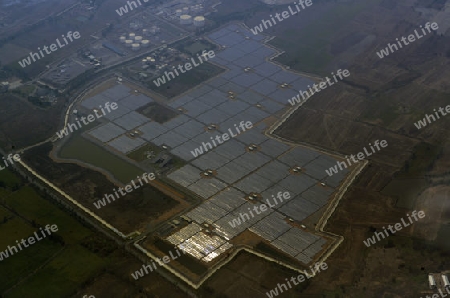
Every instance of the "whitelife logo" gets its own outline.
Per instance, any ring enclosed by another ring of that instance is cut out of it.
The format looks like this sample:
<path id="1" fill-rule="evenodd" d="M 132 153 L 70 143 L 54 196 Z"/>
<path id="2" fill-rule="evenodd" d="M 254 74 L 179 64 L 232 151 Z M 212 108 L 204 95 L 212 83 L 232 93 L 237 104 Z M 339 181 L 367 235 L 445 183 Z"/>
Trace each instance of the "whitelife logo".
<path id="1" fill-rule="evenodd" d="M 267 29 L 277 24 L 276 20 L 274 19 L 276 18 L 279 22 L 281 22 L 291 16 L 295 15 L 313 4 L 311 0 L 307 0 L 305 1 L 301 0 L 299 1 L 294 3 L 296 10 L 296 11 L 293 10 L 291 6 L 287 6 L 289 11 L 284 11 L 280 14 L 281 13 L 275 13 L 275 18 L 270 14 L 271 21 L 269 20 L 262 20 L 262 23 L 250 29 L 253 34 L 256 35 L 263 32 L 264 28 Z M 299 9 L 301 5 L 302 9 Z"/>
<path id="2" fill-rule="evenodd" d="M 301 274 L 296 277 L 294 276 L 290 278 L 290 280 L 294 285 L 295 286 L 305 281 L 305 275 L 308 280 L 309 279 L 313 277 L 322 270 L 324 270 L 328 269 L 328 265 L 324 262 L 322 262 L 314 264 L 314 269 L 310 266 L 311 274 L 305 271 L 305 274 Z M 286 277 L 286 283 L 278 283 L 276 288 L 273 289 L 268 292 L 266 292 L 266 295 L 270 298 L 276 297 L 285 291 L 288 291 L 288 285 L 290 290 L 291 288 L 292 290 L 292 286 L 288 279 Z"/>
<path id="3" fill-rule="evenodd" d="M 18 253 L 20 251 L 16 248 L 18 247 L 22 252 L 22 245 L 26 248 L 35 243 L 36 243 L 36 240 L 39 241 L 45 238 L 53 232 L 57 232 L 58 228 L 56 224 L 51 225 L 47 224 L 44 229 L 47 233 L 47 235 L 46 234 L 42 229 L 42 228 L 39 229 L 40 233 L 41 231 L 42 239 L 36 231 L 33 235 L 36 237 L 30 236 L 26 241 L 25 239 L 21 239 L 20 243 L 16 239 L 17 247 L 15 245 L 11 246 L 7 246 L 7 249 L 4 251 L 0 251 L 0 261 L 4 260 L 10 256 L 14 255 L 14 253 Z M 28 245 L 27 243 L 28 240 Z"/>
<path id="4" fill-rule="evenodd" d="M 115 202 L 115 198 L 119 199 L 120 197 L 117 192 L 116 189 L 113 189 L 114 194 L 116 195 L 116 198 L 112 194 L 105 194 L 104 198 L 103 199 L 93 203 L 96 208 L 99 209 L 107 205 L 107 203 L 111 203 L 111 200 Z M 128 193 L 129 193 L 143 185 L 143 183 L 139 175 L 137 178 L 139 181 L 140 185 L 136 185 L 134 180 L 133 180 L 129 183 L 132 185 L 127 185 L 123 188 L 119 187 L 118 190 L 121 195 L 124 196 Z M 145 173 L 142 175 L 142 179 L 147 183 L 148 183 L 156 178 L 154 173 Z M 125 190 L 126 192 L 122 191 Z"/>
<path id="5" fill-rule="evenodd" d="M 283 199 L 286 200 L 290 199 L 290 193 L 286 191 L 284 193 L 280 191 L 277 195 L 279 202 L 276 199 L 274 195 L 272 195 L 274 205 L 271 205 L 269 199 L 265 199 L 270 208 L 272 208 L 279 204 L 283 202 Z M 231 221 L 228 222 L 232 228 L 236 228 L 235 227 L 240 225 L 247 220 L 248 221 L 250 220 L 250 216 L 248 213 L 244 212 L 239 214 L 239 217 L 235 218 Z M 268 210 L 266 204 L 262 204 L 260 205 L 254 205 L 253 209 L 257 215 L 258 215 Z M 255 216 L 251 210 L 252 209 L 248 208 L 250 215 L 251 213 L 251 218 L 254 218 Z M 260 212 L 257 211 L 260 210 Z M 241 221 L 242 218 L 242 223 Z"/>
<path id="6" fill-rule="evenodd" d="M 399 39 L 397 37 L 396 39 L 398 46 L 395 43 L 393 44 L 388 43 L 388 47 L 387 47 L 379 52 L 376 53 L 379 57 L 381 59 L 389 55 L 389 49 L 391 53 L 393 53 L 403 47 Z M 416 41 L 416 36 L 418 40 L 419 39 L 427 35 L 427 33 L 424 28 L 423 29 L 421 25 L 420 27 L 424 35 L 420 35 L 417 31 L 417 29 L 414 30 L 415 36 L 414 34 L 410 34 L 406 39 L 406 37 L 402 36 L 401 40 L 405 46 L 408 45 L 413 42 Z M 438 24 L 434 22 L 432 23 L 429 22 L 425 24 L 425 28 L 427 29 L 428 33 L 431 33 L 431 29 L 435 30 L 439 29 Z M 405 40 L 408 39 L 409 43 Z"/>
<path id="7" fill-rule="evenodd" d="M 390 236 L 389 232 L 388 232 L 384 226 L 383 227 L 383 232 L 375 232 L 373 236 L 362 242 L 368 247 L 375 244 L 376 242 L 381 240 L 380 235 L 384 240 L 386 234 L 386 238 Z M 408 213 L 407 215 L 410 224 L 406 223 L 402 217 L 401 222 L 402 223 L 397 223 L 393 226 L 389 225 L 388 227 L 389 231 L 393 234 L 397 231 L 399 231 L 408 226 L 414 223 Z M 425 215 L 424 211 L 420 211 L 418 212 L 414 210 L 411 215 L 415 220 L 416 221 L 425 217 Z M 395 230 L 392 229 L 395 228 Z"/>
<path id="8" fill-rule="evenodd" d="M 298 94 L 290 99 L 288 99 L 288 101 L 293 107 L 295 104 L 299 104 L 303 102 L 304 102 L 314 94 L 326 89 L 329 86 L 331 86 L 338 82 L 337 75 L 342 81 L 345 78 L 350 76 L 350 72 L 346 69 L 342 71 L 341 69 L 338 69 L 335 76 L 334 72 L 331 73 L 333 77 L 334 81 L 334 83 L 327 77 L 325 77 L 325 81 L 323 81 L 318 84 L 313 84 L 313 86 L 307 85 L 309 89 L 310 93 L 306 91 L 299 91 L 299 94 Z M 301 95 L 302 99 L 299 99 Z M 313 91 L 313 87 L 314 89 L 316 92 Z"/>
<path id="9" fill-rule="evenodd" d="M 242 130 L 242 132 L 241 132 L 236 124 L 234 124 L 237 134 L 233 134 L 233 133 L 230 127 L 228 130 L 229 134 L 225 133 L 221 135 L 216 135 L 215 138 L 219 145 L 230 139 L 230 135 L 231 135 L 232 138 L 246 131 L 246 129 L 250 129 L 254 126 L 253 125 L 251 121 L 246 121 L 248 122 L 241 121 L 239 125 Z M 207 152 L 209 146 L 209 150 L 213 150 L 213 144 L 212 146 L 210 142 L 202 142 L 203 149 L 201 146 L 197 148 L 193 149 L 195 150 L 190 152 L 194 157 L 198 157 L 200 155 L 204 153 L 203 148 L 205 149 L 205 152 Z M 213 137 L 209 137 L 214 145 L 214 147 L 215 147 L 219 146 L 215 142 Z M 221 139 L 222 136 L 222 141 Z"/>
<path id="10" fill-rule="evenodd" d="M 98 110 L 94 109 L 95 116 L 91 114 L 90 114 L 86 117 L 80 117 L 80 120 L 84 123 L 82 124 L 87 125 L 92 122 L 93 122 L 97 119 L 102 117 L 102 116 L 106 115 L 106 112 L 104 111 L 102 106 L 100 105 L 99 107 L 101 110 L 103 114 L 101 115 L 98 114 Z M 113 110 L 117 110 L 118 106 L 116 102 L 111 102 L 113 103 L 106 102 L 105 107 L 109 113 Z M 63 129 L 56 133 L 59 139 L 61 139 L 69 134 L 67 127 L 64 127 Z M 78 127 L 74 124 L 72 123 L 68 124 L 69 129 L 71 133 L 74 131 L 79 130 L 77 129 L 82 127 L 80 121 L 77 121 Z M 85 121 L 87 118 L 88 122 Z"/>
<path id="11" fill-rule="evenodd" d="M 64 47 L 64 46 L 69 44 L 69 43 L 66 38 L 67 37 L 72 43 L 75 38 L 75 40 L 80 38 L 81 37 L 80 32 L 76 31 L 72 33 L 72 31 L 68 31 L 66 36 L 62 35 L 65 44 L 61 44 L 60 40 L 57 37 L 56 42 L 57 44 L 54 43 L 49 46 L 50 47 L 44 46 L 42 50 L 39 46 L 38 49 L 39 53 L 35 53 L 31 52 L 29 56 L 21 61 L 18 62 L 22 68 L 24 68 L 29 65 L 30 65 L 32 61 L 30 60 L 36 61 L 36 59 L 39 60 L 45 56 L 43 52 L 43 49 L 47 55 L 58 50 L 60 48 Z M 51 51 L 47 50 L 50 49 Z M 56 46 L 58 45 L 59 47 Z"/>
<path id="12" fill-rule="evenodd" d="M 436 116 L 435 118 L 434 115 L 430 114 L 432 115 L 425 114 L 425 118 L 422 119 L 424 120 L 419 120 L 418 122 L 414 123 L 417 129 L 421 129 L 423 127 L 427 126 L 427 121 L 428 119 L 428 124 L 431 124 L 431 122 L 435 122 L 438 119 L 440 119 L 439 114 L 436 110 L 435 108 L 434 111 L 434 112 Z M 450 112 L 450 105 L 447 105 L 445 108 L 446 113 L 445 111 L 444 113 L 444 108 L 441 107 L 438 109 L 442 116 L 446 116 L 448 112 L 449 114 Z M 432 119 L 433 121 L 430 120 Z"/>
<path id="13" fill-rule="evenodd" d="M 4 167 L 0 165 L 0 171 L 6 169 L 6 168 L 14 163 L 14 161 L 20 161 L 20 155 L 18 154 L 13 154 L 15 155 L 9 154 L 8 153 L 8 157 L 6 157 L 6 160 L 4 156 L 2 157 L 5 167 Z M 9 164 L 8 162 L 9 160 Z"/>
<path id="14" fill-rule="evenodd" d="M 192 63 L 188 62 L 184 64 L 185 69 L 183 69 L 183 65 L 179 64 L 177 68 L 181 73 L 185 73 L 190 70 L 193 69 L 193 65 L 195 67 L 199 66 L 208 60 L 207 56 L 211 59 L 215 57 L 215 54 L 213 50 L 206 52 L 206 50 L 204 50 L 201 55 L 197 54 L 197 57 L 199 61 L 199 65 L 195 62 L 194 58 L 190 58 Z M 157 79 L 153 81 L 156 86 L 159 87 L 172 79 L 174 79 L 180 75 L 175 67 L 173 67 L 173 71 L 176 73 L 174 75 L 174 73 L 170 71 L 169 72 L 165 71 L 165 76 L 158 77 Z M 167 82 L 166 80 L 167 77 Z"/>
<path id="15" fill-rule="evenodd" d="M 139 271 L 135 271 L 135 273 L 131 273 L 131 276 L 136 280 L 142 277 L 144 277 L 145 274 L 149 274 L 149 271 L 146 269 L 150 269 L 150 272 L 154 272 L 152 271 L 157 269 L 158 268 L 153 260 L 152 262 L 151 260 L 151 265 L 150 264 L 144 265 L 142 267 Z M 181 253 L 176 248 L 176 252 L 178 256 L 175 256 L 170 250 L 169 253 L 170 257 L 167 255 L 161 258 L 156 258 L 156 260 L 159 265 L 160 266 L 164 266 L 172 260 L 174 260 L 181 256 Z M 182 248 L 181 251 L 182 251 L 184 255 L 186 253 Z"/>
<path id="16" fill-rule="evenodd" d="M 142 6 L 141 0 L 137 0 L 138 1 L 127 1 L 127 5 L 121 7 L 117 10 L 116 11 L 119 16 L 122 16 L 130 11 L 134 10 L 132 5 L 134 5 L 134 8 L 138 8 L 137 2 L 140 5 L 138 6 Z M 142 0 L 145 3 L 149 2 L 149 0 Z M 129 6 L 130 10 L 128 10 L 128 9 Z M 128 7 L 127 6 L 128 4 Z"/>
<path id="17" fill-rule="evenodd" d="M 345 156 L 348 166 L 352 166 L 352 160 L 354 163 L 358 163 L 361 159 L 362 160 L 376 152 L 374 148 L 371 143 L 369 143 L 370 148 L 372 149 L 372 153 L 368 152 L 368 151 L 365 146 L 363 149 L 364 153 L 363 152 L 359 152 L 356 156 L 359 160 L 355 160 L 355 155 L 350 155 L 350 158 L 347 157 L 349 156 Z M 342 170 L 347 167 L 347 163 L 338 161 L 336 166 L 332 167 L 324 171 L 330 176 L 331 176 L 338 173 L 340 168 L 340 170 Z M 381 148 L 384 148 L 388 146 L 387 140 L 382 140 L 380 143 L 377 139 L 373 146 L 375 146 L 380 152 Z"/>

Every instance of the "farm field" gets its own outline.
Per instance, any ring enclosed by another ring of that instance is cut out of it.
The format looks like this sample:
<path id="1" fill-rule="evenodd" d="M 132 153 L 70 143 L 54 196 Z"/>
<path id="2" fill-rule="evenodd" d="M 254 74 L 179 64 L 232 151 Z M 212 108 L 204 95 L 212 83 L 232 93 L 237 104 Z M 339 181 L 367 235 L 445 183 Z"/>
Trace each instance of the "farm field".
<path id="1" fill-rule="evenodd" d="M 0 187 L 0 215 L 6 222 L 0 223 L 0 251 L 4 250 L 7 245 L 13 245 L 15 241 L 30 236 L 37 230 L 39 225 L 56 224 L 58 228 L 55 239 L 45 238 L 0 262 L 0 294 L 4 297 L 26 297 L 32 292 L 34 297 L 81 297 L 80 293 L 88 293 L 96 295 L 103 294 L 99 297 L 121 297 L 126 293 L 133 297 L 137 297 L 139 288 L 129 280 L 131 268 L 140 266 L 140 262 L 133 257 L 125 254 L 113 242 L 97 232 L 79 222 L 65 211 L 44 198 L 31 187 L 25 184 L 13 173 L 6 170 L 0 172 L 0 181 L 13 186 L 17 190 L 12 190 L 10 186 Z M 170 289 L 171 297 L 186 297 L 157 274 L 152 273 L 145 278 L 147 285 L 141 288 L 143 292 L 150 293 L 163 293 Z"/>
<path id="2" fill-rule="evenodd" d="M 30 286 L 35 289 L 39 288 L 39 292 L 35 292 L 36 297 L 46 297 L 55 295 L 55 285 L 46 281 L 49 275 L 56 275 L 62 280 L 71 281 L 57 284 L 58 289 L 58 296 L 66 296 L 73 292 L 80 284 L 88 279 L 92 274 L 96 274 L 107 262 L 107 258 L 100 258 L 80 245 L 81 241 L 86 237 L 93 234 L 93 232 L 44 199 L 32 188 L 22 184 L 19 189 L 14 191 L 8 190 L 3 193 L 0 200 L 2 213 L 7 217 L 7 221 L 0 225 L 2 237 L 0 244 L 2 250 L 8 245 L 14 245 L 16 240 L 29 237 L 41 226 L 56 224 L 59 230 L 55 232 L 56 238 L 45 238 L 11 256 L 0 263 L 1 272 L 0 285 L 1 292 L 6 292 L 5 297 L 23 297 L 26 289 Z M 97 266 L 82 266 L 83 262 L 88 262 Z M 21 287 L 11 288 L 19 282 Z M 65 266 L 56 266 L 62 262 Z M 41 286 L 36 287 L 36 283 Z M 7 212 L 5 206 L 9 209 Z"/>

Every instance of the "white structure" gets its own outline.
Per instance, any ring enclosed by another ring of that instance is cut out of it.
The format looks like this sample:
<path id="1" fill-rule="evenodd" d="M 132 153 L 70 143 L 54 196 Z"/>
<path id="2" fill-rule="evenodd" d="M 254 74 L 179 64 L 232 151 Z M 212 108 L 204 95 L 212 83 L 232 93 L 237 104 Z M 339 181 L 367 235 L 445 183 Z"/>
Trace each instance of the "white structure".
<path id="1" fill-rule="evenodd" d="M 143 47 L 148 47 L 150 45 L 150 41 L 148 40 L 143 40 L 142 39 L 141 44 Z"/>
<path id="2" fill-rule="evenodd" d="M 140 44 L 138 43 L 133 43 L 131 46 L 133 51 L 136 51 L 140 49 Z"/>
<path id="3" fill-rule="evenodd" d="M 428 277 L 429 285 L 430 289 L 436 289 L 437 285 L 436 287 L 436 282 L 432 274 L 429 274 Z"/>
<path id="4" fill-rule="evenodd" d="M 155 25 L 150 28 L 150 33 L 154 35 L 160 32 L 160 28 L 157 26 Z"/>
<path id="5" fill-rule="evenodd" d="M 126 47 L 132 47 L 130 46 L 134 43 L 133 42 L 132 40 L 126 40 L 125 43 Z"/>
<path id="6" fill-rule="evenodd" d="M 188 14 L 189 12 L 189 7 L 184 7 L 182 11 L 183 13 L 184 14 Z"/>
<path id="7" fill-rule="evenodd" d="M 143 40 L 142 36 L 135 36 L 134 40 L 138 43 L 142 41 Z"/>
<path id="8" fill-rule="evenodd" d="M 450 289 L 450 283 L 448 277 L 444 274 L 442 274 L 442 278 L 444 286 L 444 288 L 449 289 Z"/>
<path id="9" fill-rule="evenodd" d="M 129 33 L 129 39 L 134 39 L 136 35 L 135 33 Z"/>
<path id="10" fill-rule="evenodd" d="M 142 60 L 142 65 L 146 65 L 148 60 L 145 58 L 143 59 Z"/>
<path id="11" fill-rule="evenodd" d="M 149 36 L 150 34 L 150 33 L 149 29 L 143 29 L 142 32 L 143 36 Z"/>
<path id="12" fill-rule="evenodd" d="M 192 17 L 189 15 L 181 15 L 180 18 L 180 24 L 185 25 L 187 25 L 192 23 Z"/>
<path id="13" fill-rule="evenodd" d="M 182 10 L 181 9 L 177 9 L 175 13 L 176 13 L 176 16 L 181 16 L 182 14 Z"/>
<path id="14" fill-rule="evenodd" d="M 120 38 L 120 42 L 123 43 L 125 43 L 126 39 L 126 37 L 125 36 L 121 36 Z"/>
<path id="15" fill-rule="evenodd" d="M 198 16 L 194 18 L 194 26 L 199 27 L 200 27 L 204 26 L 205 22 L 205 18 L 202 16 Z"/>

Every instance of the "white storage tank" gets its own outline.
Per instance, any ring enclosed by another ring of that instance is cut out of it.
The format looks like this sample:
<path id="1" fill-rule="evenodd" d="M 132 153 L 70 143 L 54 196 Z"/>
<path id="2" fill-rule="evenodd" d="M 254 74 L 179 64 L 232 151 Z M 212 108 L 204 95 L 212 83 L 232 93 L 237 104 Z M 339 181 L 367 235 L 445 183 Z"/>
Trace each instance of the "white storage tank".
<path id="1" fill-rule="evenodd" d="M 450 283 L 448 277 L 444 274 L 442 274 L 442 278 L 444 285 L 445 288 L 450 289 Z"/>
<path id="2" fill-rule="evenodd" d="M 189 7 L 184 7 L 182 11 L 183 13 L 184 14 L 188 14 L 189 12 Z"/>
<path id="3" fill-rule="evenodd" d="M 135 36 L 134 40 L 137 42 L 137 43 L 142 41 L 143 40 L 142 36 Z"/>
<path id="4" fill-rule="evenodd" d="M 428 275 L 429 285 L 430 289 L 435 289 L 436 287 L 436 282 L 432 274 L 430 274 Z"/>
<path id="5" fill-rule="evenodd" d="M 143 36 L 148 36 L 150 33 L 149 29 L 143 29 L 142 32 Z"/>
<path id="6" fill-rule="evenodd" d="M 143 60 L 142 58 L 142 65 L 146 65 L 148 61 L 145 57 Z"/>
<path id="7" fill-rule="evenodd" d="M 187 25 L 192 23 L 192 17 L 189 15 L 181 15 L 180 18 L 180 24 L 185 25 Z"/>
<path id="8" fill-rule="evenodd" d="M 141 44 L 142 44 L 143 47 L 148 47 L 150 45 L 150 41 L 148 40 L 142 40 Z"/>
<path id="9" fill-rule="evenodd" d="M 200 27 L 204 26 L 205 22 L 205 18 L 202 16 L 198 16 L 194 18 L 194 24 L 196 27 Z"/>
<path id="10" fill-rule="evenodd" d="M 181 12 L 184 12 L 180 9 L 177 9 L 175 13 L 176 13 L 176 16 L 180 16 L 184 13 Z"/>
<path id="11" fill-rule="evenodd" d="M 140 44 L 136 43 L 133 43 L 131 47 L 132 47 L 132 50 L 136 51 L 140 49 Z"/>
<path id="12" fill-rule="evenodd" d="M 129 33 L 129 39 L 134 39 L 136 35 L 135 33 Z"/>
<path id="13" fill-rule="evenodd" d="M 126 37 L 125 36 L 121 36 L 120 38 L 120 42 L 123 43 L 125 43 L 126 39 Z"/>
<path id="14" fill-rule="evenodd" d="M 130 46 L 134 43 L 133 42 L 132 40 L 126 40 L 125 43 L 126 47 L 132 47 Z"/>

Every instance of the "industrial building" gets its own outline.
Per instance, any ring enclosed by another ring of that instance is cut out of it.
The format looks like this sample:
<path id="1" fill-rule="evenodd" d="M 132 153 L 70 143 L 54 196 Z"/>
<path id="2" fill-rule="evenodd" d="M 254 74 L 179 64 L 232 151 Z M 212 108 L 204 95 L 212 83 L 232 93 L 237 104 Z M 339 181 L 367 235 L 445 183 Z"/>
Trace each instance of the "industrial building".
<path id="1" fill-rule="evenodd" d="M 192 24 L 192 17 L 189 15 L 181 15 L 180 18 L 180 24 L 183 25 L 187 25 Z"/>
<path id="2" fill-rule="evenodd" d="M 204 26 L 205 22 L 205 18 L 202 16 L 198 16 L 194 18 L 194 26 L 199 27 L 200 27 Z"/>
<path id="3" fill-rule="evenodd" d="M 103 44 L 102 42 L 102 46 L 112 51 L 121 56 L 125 56 L 125 55 L 122 51 L 112 44 L 108 42 L 104 42 Z"/>

